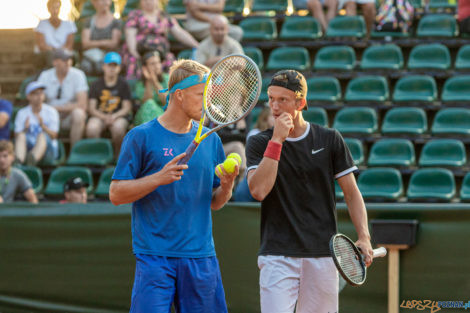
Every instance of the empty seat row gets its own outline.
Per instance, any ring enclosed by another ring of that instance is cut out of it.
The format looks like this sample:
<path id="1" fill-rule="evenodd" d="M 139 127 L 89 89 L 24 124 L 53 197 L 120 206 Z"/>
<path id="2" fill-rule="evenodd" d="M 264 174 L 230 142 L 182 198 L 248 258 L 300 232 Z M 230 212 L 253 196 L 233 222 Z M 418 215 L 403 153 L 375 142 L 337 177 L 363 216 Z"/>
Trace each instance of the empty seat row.
<path id="1" fill-rule="evenodd" d="M 365 165 L 373 167 L 377 166 L 396 167 L 407 167 L 414 166 L 425 167 L 436 166 L 457 168 L 467 165 L 467 157 L 465 145 L 462 141 L 455 139 L 435 139 L 427 141 L 423 147 L 417 163 L 417 161 L 414 144 L 408 139 L 402 138 L 386 138 L 376 141 L 371 147 L 366 163 L 364 150 L 362 142 L 356 138 L 344 138 L 350 150 L 356 165 Z"/>
<path id="2" fill-rule="evenodd" d="M 378 133 L 379 129 L 379 125 L 376 111 L 372 108 L 368 107 L 345 107 L 336 113 L 332 127 L 337 129 L 343 134 L 351 134 L 368 135 Z M 428 132 L 428 123 L 426 115 L 423 110 L 416 108 L 394 108 L 388 111 L 385 115 L 381 130 L 382 134 L 398 134 L 421 135 Z M 434 135 L 453 136 L 470 136 L 470 109 L 462 108 L 447 108 L 439 110 L 435 116 L 431 126 L 430 133 Z"/>
<path id="3" fill-rule="evenodd" d="M 357 184 L 365 200 L 388 200 L 395 201 L 405 196 L 407 197 L 408 201 L 439 201 L 448 202 L 457 197 L 457 189 L 455 179 L 451 171 L 443 168 L 431 168 L 419 169 L 412 174 L 406 193 L 401 173 L 397 169 L 391 168 L 371 168 L 361 172 L 358 178 Z M 461 201 L 470 201 L 470 174 L 467 174 L 464 178 L 459 194 Z M 341 189 L 336 185 L 336 194 L 340 199 L 342 196 Z"/>
<path id="4" fill-rule="evenodd" d="M 279 33 L 277 27 L 275 18 L 266 17 L 251 17 L 243 19 L 240 23 L 240 25 L 244 31 L 244 40 L 293 40 L 316 39 L 323 36 L 320 25 L 316 19 L 310 16 L 291 16 L 286 18 Z M 459 31 L 457 22 L 454 16 L 445 14 L 429 14 L 420 19 L 416 32 L 416 37 L 455 37 L 459 35 Z M 325 36 L 331 38 L 344 37 L 363 38 L 366 34 L 366 26 L 363 16 L 337 16 L 330 21 Z M 406 33 L 397 33 L 393 34 L 377 32 L 373 32 L 372 36 L 377 37 L 389 35 L 410 36 Z"/>
<path id="5" fill-rule="evenodd" d="M 43 172 L 39 167 L 31 166 L 18 166 L 29 178 L 33 184 L 33 189 L 37 194 L 42 193 L 47 196 L 59 196 L 63 195 L 64 191 L 63 187 L 65 182 L 71 178 L 76 177 L 80 177 L 85 182 L 89 184 L 87 191 L 88 194 L 93 194 L 98 197 L 107 197 L 109 193 L 109 187 L 112 175 L 114 172 L 114 167 L 110 167 L 103 170 L 100 175 L 96 189 L 94 188 L 92 172 L 89 168 L 77 166 L 65 166 L 59 167 L 53 170 L 49 178 L 47 185 L 44 190 Z"/>
<path id="6" fill-rule="evenodd" d="M 378 103 L 391 100 L 397 103 L 416 102 L 431 103 L 438 100 L 438 91 L 436 82 L 433 77 L 426 75 L 411 75 L 403 77 L 396 82 L 392 96 L 390 93 L 388 81 L 385 77 L 377 75 L 365 75 L 350 80 L 345 91 L 344 100 L 351 102 L 371 102 Z M 307 97 L 307 101 L 334 102 L 340 101 L 343 97 L 340 83 L 337 78 L 329 76 L 317 76 L 307 79 L 307 84 L 308 90 Z M 470 101 L 470 75 L 459 75 L 447 79 L 443 87 L 441 94 L 441 100 L 446 103 L 453 103 Z M 262 89 L 259 100 L 264 101 L 268 101 L 267 90 L 271 77 L 265 77 L 262 82 Z"/>

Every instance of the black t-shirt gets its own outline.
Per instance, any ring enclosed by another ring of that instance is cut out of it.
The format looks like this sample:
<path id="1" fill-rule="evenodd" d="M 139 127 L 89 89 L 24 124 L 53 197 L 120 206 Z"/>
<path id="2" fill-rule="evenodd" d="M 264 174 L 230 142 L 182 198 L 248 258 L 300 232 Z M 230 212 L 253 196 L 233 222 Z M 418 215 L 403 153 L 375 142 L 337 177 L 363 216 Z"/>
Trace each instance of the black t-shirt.
<path id="1" fill-rule="evenodd" d="M 331 236 L 337 232 L 336 221 L 336 209 L 334 179 L 340 177 L 357 170 L 348 148 L 339 132 L 333 129 L 325 128 L 316 124 L 308 124 L 306 132 L 298 138 L 289 138 L 284 142 L 275 183 L 271 191 L 261 203 L 261 240 L 260 255 L 281 255 L 295 257 L 317 257 L 330 256 L 329 243 Z M 274 131 L 270 129 L 250 137 L 247 142 L 246 149 L 248 172 L 258 166 L 262 159 L 267 145 Z"/>
<path id="2" fill-rule="evenodd" d="M 125 79 L 120 76 L 114 86 L 106 86 L 104 78 L 100 78 L 91 85 L 89 93 L 89 99 L 95 99 L 98 101 L 97 108 L 100 111 L 104 113 L 113 113 L 121 109 L 123 100 L 131 100 L 131 94 L 129 86 Z"/>

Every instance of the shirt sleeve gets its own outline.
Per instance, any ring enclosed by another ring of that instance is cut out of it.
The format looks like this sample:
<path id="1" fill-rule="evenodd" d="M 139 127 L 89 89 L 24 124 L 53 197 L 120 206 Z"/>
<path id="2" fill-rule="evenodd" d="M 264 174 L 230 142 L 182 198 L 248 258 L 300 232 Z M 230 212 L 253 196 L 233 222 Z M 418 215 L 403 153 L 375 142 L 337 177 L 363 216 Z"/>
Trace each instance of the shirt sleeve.
<path id="1" fill-rule="evenodd" d="M 22 109 L 20 110 L 19 110 L 16 116 L 14 123 L 14 131 L 15 133 L 19 133 L 23 131 L 26 117 L 25 111 L 26 110 Z"/>
<path id="2" fill-rule="evenodd" d="M 204 63 L 207 61 L 207 57 L 205 53 L 204 52 L 204 47 L 200 46 L 196 49 L 195 57 L 195 61 L 196 61 L 202 64 L 206 64 Z"/>
<path id="3" fill-rule="evenodd" d="M 123 100 L 131 100 L 132 98 L 129 84 L 124 80 L 122 80 L 121 89 L 120 88 L 121 98 Z"/>
<path id="4" fill-rule="evenodd" d="M 89 88 L 87 83 L 86 76 L 83 71 L 77 69 L 77 73 L 76 88 L 76 92 L 80 92 L 84 91 L 88 92 Z"/>
<path id="5" fill-rule="evenodd" d="M 246 173 L 253 169 L 257 168 L 260 162 L 262 161 L 267 144 L 266 138 L 260 134 L 254 135 L 249 138 L 246 145 L 247 168 Z"/>
<path id="6" fill-rule="evenodd" d="M 55 108 L 51 107 L 50 114 L 47 121 L 46 122 L 46 126 L 51 130 L 55 132 L 59 132 L 60 124 L 60 120 L 58 112 Z"/>
<path id="7" fill-rule="evenodd" d="M 45 32 L 45 22 L 44 20 L 40 20 L 36 28 L 35 27 L 35 32 L 38 32 L 44 34 Z"/>
<path id="8" fill-rule="evenodd" d="M 244 51 L 242 47 L 239 43 L 235 41 L 233 45 L 233 52 L 231 53 L 236 54 L 244 54 Z"/>
<path id="9" fill-rule="evenodd" d="M 96 80 L 98 81 L 93 82 L 90 87 L 89 92 L 89 99 L 94 99 L 99 100 L 100 92 L 101 91 L 98 85 L 100 81 L 101 80 Z"/>
<path id="10" fill-rule="evenodd" d="M 114 173 L 112 177 L 113 180 L 132 180 L 140 177 L 140 173 L 142 165 L 142 148 L 144 145 L 140 142 L 138 134 L 136 131 L 131 130 L 126 136 L 123 141 L 120 154 Z"/>
<path id="11" fill-rule="evenodd" d="M 348 147 L 340 133 L 336 130 L 334 130 L 333 147 L 333 162 L 335 178 L 337 179 L 354 171 L 358 169 L 357 168 L 354 163 L 352 156 Z"/>
<path id="12" fill-rule="evenodd" d="M 72 33 L 76 33 L 77 32 L 77 28 L 74 22 L 72 21 L 65 21 L 68 25 L 68 30 L 67 35 Z"/>
<path id="13" fill-rule="evenodd" d="M 22 194 L 32 187 L 32 183 L 31 182 L 25 173 L 20 170 L 16 173 L 18 173 L 18 191 Z"/>
<path id="14" fill-rule="evenodd" d="M 138 28 L 139 12 L 139 10 L 134 10 L 129 13 L 129 14 L 125 27 L 130 28 Z"/>

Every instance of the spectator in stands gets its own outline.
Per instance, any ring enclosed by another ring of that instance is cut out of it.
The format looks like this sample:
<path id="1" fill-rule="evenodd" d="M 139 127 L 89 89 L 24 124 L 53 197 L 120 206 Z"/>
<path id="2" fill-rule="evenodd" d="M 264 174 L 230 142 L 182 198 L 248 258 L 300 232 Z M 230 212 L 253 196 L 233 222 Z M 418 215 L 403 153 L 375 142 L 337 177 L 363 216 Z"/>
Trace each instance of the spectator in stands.
<path id="1" fill-rule="evenodd" d="M 106 52 L 115 51 L 119 50 L 122 33 L 122 21 L 114 18 L 111 9 L 112 0 L 91 0 L 92 3 L 96 11 L 95 15 L 85 21 L 82 32 L 81 41 L 83 50 L 83 58 L 81 64 L 81 68 L 88 74 L 102 74 L 101 65 Z"/>
<path id="2" fill-rule="evenodd" d="M 87 204 L 87 188 L 89 184 L 85 182 L 79 177 L 74 177 L 67 180 L 64 184 L 64 194 L 65 200 L 60 201 L 61 204 L 68 203 L 78 203 Z"/>
<path id="3" fill-rule="evenodd" d="M 72 67 L 72 53 L 62 49 L 54 50 L 53 57 L 53 68 L 43 71 L 37 80 L 46 86 L 45 94 L 46 94 L 47 103 L 57 109 L 60 115 L 61 125 L 62 128 L 70 131 L 70 142 L 72 146 L 83 137 L 87 115 L 86 113 L 88 97 L 88 86 L 84 72 L 79 69 Z"/>
<path id="4" fill-rule="evenodd" d="M 211 67 L 224 56 L 236 53 L 240 55 L 244 53 L 242 46 L 234 39 L 228 36 L 229 27 L 229 23 L 226 17 L 222 15 L 216 15 L 211 19 L 210 26 L 210 35 L 202 41 L 197 49 L 195 58 L 198 62 L 210 67 Z"/>
<path id="5" fill-rule="evenodd" d="M 175 59 L 174 55 L 170 52 L 170 44 L 168 38 L 168 33 L 170 33 L 180 42 L 190 47 L 195 48 L 198 46 L 198 42 L 185 30 L 179 25 L 175 18 L 172 18 L 162 11 L 160 1 L 158 0 L 140 0 L 141 9 L 130 11 L 125 27 L 126 42 L 123 47 L 123 64 L 127 66 L 127 79 L 140 79 L 141 75 L 141 71 L 137 64 L 141 57 L 138 51 L 142 50 L 146 50 L 150 47 L 158 46 L 161 54 L 165 56 L 164 67 L 166 71 Z"/>
<path id="6" fill-rule="evenodd" d="M 323 32 L 325 32 L 331 19 L 332 19 L 336 16 L 338 8 L 338 0 L 293 0 L 293 5 L 295 9 L 299 10 L 308 9 L 321 25 Z M 322 7 L 326 7 L 327 11 L 326 16 Z"/>
<path id="7" fill-rule="evenodd" d="M 186 16 L 187 14 L 186 29 L 198 40 L 202 40 L 206 38 L 210 35 L 210 23 L 215 15 L 222 15 L 225 4 L 225 0 L 184 0 L 186 7 Z M 230 24 L 229 27 L 229 36 L 240 42 L 243 36 L 243 32 L 242 28 L 236 25 Z"/>
<path id="8" fill-rule="evenodd" d="M 90 117 L 86 127 L 86 134 L 88 138 L 99 138 L 105 129 L 109 129 L 111 134 L 114 152 L 117 157 L 119 155 L 121 144 L 128 127 L 132 108 L 130 88 L 126 80 L 119 76 L 121 69 L 121 56 L 116 52 L 109 52 L 104 56 L 103 67 L 104 76 L 92 84 L 90 88 L 89 103 L 89 111 Z"/>
<path id="9" fill-rule="evenodd" d="M 353 16 L 357 15 L 357 4 L 360 4 L 363 14 L 367 30 L 367 36 L 369 37 L 372 30 L 374 26 L 374 22 L 376 17 L 376 0 L 345 0 L 344 7 L 346 11 L 346 15 Z"/>
<path id="10" fill-rule="evenodd" d="M 7 100 L 3 99 L 0 99 L 0 140 L 4 139 L 8 140 L 10 137 L 10 123 L 13 107 L 11 102 Z M 0 88 L 0 95 L 1 93 L 1 86 Z"/>
<path id="11" fill-rule="evenodd" d="M 76 25 L 71 21 L 64 21 L 59 18 L 59 14 L 61 5 L 61 0 L 49 0 L 47 3 L 47 7 L 50 14 L 50 19 L 41 20 L 35 30 L 36 38 L 36 52 L 40 53 L 45 56 L 45 60 L 48 67 L 51 63 L 51 53 L 56 49 L 65 49 L 69 51 L 73 51 L 74 36 L 77 31 Z"/>
<path id="12" fill-rule="evenodd" d="M 269 107 L 264 107 L 260 113 L 256 122 L 252 129 L 251 129 L 247 135 L 247 141 L 250 136 L 251 136 L 255 135 L 261 132 L 271 128 L 274 126 L 274 118 L 271 111 L 270 107 L 268 106 Z"/>
<path id="13" fill-rule="evenodd" d="M 166 104 L 166 93 L 159 93 L 159 90 L 168 88 L 168 82 L 169 74 L 163 71 L 161 55 L 158 50 L 152 50 L 143 54 L 142 77 L 143 79 L 136 84 L 135 89 L 136 97 L 140 100 L 142 104 L 136 114 L 134 121 L 134 125 L 136 126 L 149 121 L 163 114 L 164 110 L 163 108 Z"/>
<path id="14" fill-rule="evenodd" d="M 458 20 L 460 24 L 460 32 L 463 33 L 470 33 L 470 1 L 466 0 L 459 0 L 458 3 Z"/>
<path id="15" fill-rule="evenodd" d="M 4 140 L 0 140 L 0 203 L 13 202 L 16 195 L 22 195 L 28 201 L 32 203 L 39 203 L 33 189 L 31 182 L 27 176 L 20 169 L 12 167 L 12 165 L 15 159 L 13 145 L 10 141 Z"/>
<path id="16" fill-rule="evenodd" d="M 39 161 L 45 158 L 52 160 L 57 158 L 59 153 L 57 139 L 59 128 L 59 115 L 56 109 L 51 106 L 44 103 L 45 96 L 44 93 L 45 85 L 36 81 L 32 81 L 26 88 L 26 94 L 29 105 L 19 110 L 16 116 L 14 129 L 15 133 L 16 157 L 21 164 L 34 165 Z"/>

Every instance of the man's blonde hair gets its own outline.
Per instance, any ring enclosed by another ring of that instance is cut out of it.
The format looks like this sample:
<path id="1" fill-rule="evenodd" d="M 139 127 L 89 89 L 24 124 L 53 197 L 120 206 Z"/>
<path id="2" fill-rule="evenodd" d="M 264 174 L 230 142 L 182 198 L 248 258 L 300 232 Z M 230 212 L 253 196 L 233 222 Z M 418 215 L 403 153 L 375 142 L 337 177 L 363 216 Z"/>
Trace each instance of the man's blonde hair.
<path id="1" fill-rule="evenodd" d="M 7 152 L 11 155 L 15 154 L 14 153 L 14 148 L 13 143 L 7 140 L 0 140 L 0 152 L 6 151 Z"/>
<path id="2" fill-rule="evenodd" d="M 176 84 L 180 82 L 186 78 L 193 75 L 198 75 L 202 80 L 203 75 L 211 71 L 207 66 L 206 66 L 192 60 L 181 59 L 174 62 L 170 69 L 169 81 L 168 85 L 169 91 Z"/>

